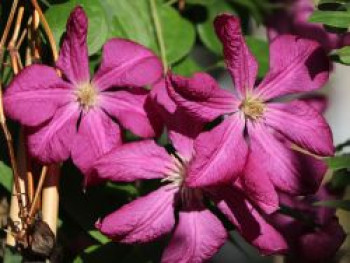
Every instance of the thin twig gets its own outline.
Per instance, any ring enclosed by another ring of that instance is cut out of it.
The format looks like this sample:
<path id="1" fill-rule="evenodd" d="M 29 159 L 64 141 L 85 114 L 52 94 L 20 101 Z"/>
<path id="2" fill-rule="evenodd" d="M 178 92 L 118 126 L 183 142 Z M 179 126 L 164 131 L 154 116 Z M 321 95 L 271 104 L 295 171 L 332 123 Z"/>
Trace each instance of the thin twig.
<path id="1" fill-rule="evenodd" d="M 36 0 L 31 0 L 31 2 L 35 9 L 38 13 L 39 17 L 45 32 L 48 38 L 49 42 L 51 48 L 54 61 L 56 61 L 58 58 L 58 53 L 56 43 L 51 29 L 40 7 Z"/>
<path id="2" fill-rule="evenodd" d="M 155 0 L 150 0 L 150 4 L 152 16 L 155 28 L 156 34 L 157 39 L 161 55 L 161 57 L 164 69 L 164 74 L 166 73 L 168 69 L 168 65 L 166 56 L 166 52 L 164 40 L 163 36 L 161 23 L 158 14 Z"/>
<path id="3" fill-rule="evenodd" d="M 12 137 L 10 132 L 7 126 L 4 112 L 2 96 L 2 79 L 0 79 L 0 124 L 4 134 L 6 141 L 10 159 L 12 170 L 13 168 L 14 184 L 18 205 L 20 210 L 20 214 L 19 216 L 24 226 L 25 224 L 25 218 L 27 215 L 27 210 L 26 210 L 24 197 L 22 194 L 21 187 L 19 181 L 19 173 L 14 151 Z M 18 0 L 14 0 L 12 4 L 11 10 L 2 36 L 0 42 L 0 67 L 3 67 L 4 48 L 14 17 L 18 4 Z M 23 11 L 19 11 L 18 18 L 17 20 L 21 20 L 23 15 Z"/>
<path id="4" fill-rule="evenodd" d="M 23 30 L 19 39 L 15 47 L 17 51 L 18 49 L 19 51 L 21 44 L 22 46 L 22 44 L 27 33 L 27 29 L 23 29 Z"/>
<path id="5" fill-rule="evenodd" d="M 22 66 L 18 52 L 16 48 L 16 44 L 19 34 L 23 17 L 24 12 L 24 8 L 22 5 L 20 8 L 19 6 L 16 22 L 14 28 L 12 37 L 10 41 L 9 40 L 8 49 L 10 54 L 11 62 L 13 69 L 15 75 L 17 75 L 20 70 L 21 70 Z"/>
<path id="6" fill-rule="evenodd" d="M 39 199 L 40 193 L 41 195 L 43 185 L 45 181 L 46 176 L 48 171 L 48 167 L 47 166 L 43 166 L 38 184 L 37 188 L 36 189 L 32 204 L 31 205 L 29 212 L 29 219 L 30 219 L 34 216 L 37 205 L 37 203 Z"/>
<path id="7" fill-rule="evenodd" d="M 2 36 L 0 42 L 0 55 L 1 53 L 0 61 L 2 64 L 2 61 L 4 50 L 5 43 L 6 41 L 11 27 L 14 17 L 18 4 L 19 1 L 18 0 L 14 0 L 12 5 L 11 9 L 6 25 Z"/>
<path id="8" fill-rule="evenodd" d="M 27 182 L 28 204 L 32 204 L 34 195 L 34 182 L 33 173 L 31 171 L 27 170 L 26 174 L 27 178 L 26 182 Z"/>
<path id="9" fill-rule="evenodd" d="M 13 170 L 14 182 L 16 193 L 20 210 L 20 217 L 23 221 L 27 214 L 27 210 L 25 205 L 24 197 L 22 194 L 21 187 L 19 181 L 19 173 L 14 151 L 13 144 L 13 142 L 11 134 L 8 129 L 6 123 L 1 123 L 1 126 L 3 130 L 6 140 L 10 158 L 11 165 Z"/>

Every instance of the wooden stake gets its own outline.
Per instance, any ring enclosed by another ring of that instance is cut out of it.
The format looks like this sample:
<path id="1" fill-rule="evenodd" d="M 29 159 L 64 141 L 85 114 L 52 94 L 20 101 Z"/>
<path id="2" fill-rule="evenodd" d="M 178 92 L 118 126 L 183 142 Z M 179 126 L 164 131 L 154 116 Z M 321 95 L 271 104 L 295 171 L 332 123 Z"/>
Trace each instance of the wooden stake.
<path id="1" fill-rule="evenodd" d="M 59 206 L 59 194 L 58 190 L 60 174 L 59 173 L 59 165 L 50 165 L 48 169 L 48 174 L 45 181 L 44 186 L 42 193 L 42 217 L 43 221 L 47 223 L 54 234 L 56 235 L 57 229 L 58 210 Z"/>
<path id="2" fill-rule="evenodd" d="M 18 162 L 18 175 L 19 189 L 20 189 L 23 194 L 25 190 L 25 182 L 26 166 L 26 162 L 24 144 L 24 136 L 22 131 L 20 132 L 19 145 L 18 154 L 17 158 Z M 20 197 L 24 197 L 22 196 L 18 196 L 18 195 L 15 184 L 13 184 L 13 187 L 11 201 L 10 212 L 9 216 L 12 222 L 14 222 L 19 229 L 22 229 L 23 225 L 22 226 L 20 215 L 20 210 L 18 201 Z M 6 244 L 10 246 L 15 246 L 16 242 L 11 232 L 12 232 L 10 228 L 6 239 Z M 24 203 L 22 204 L 25 206 L 28 204 Z M 26 198 L 21 199 L 26 201 Z"/>

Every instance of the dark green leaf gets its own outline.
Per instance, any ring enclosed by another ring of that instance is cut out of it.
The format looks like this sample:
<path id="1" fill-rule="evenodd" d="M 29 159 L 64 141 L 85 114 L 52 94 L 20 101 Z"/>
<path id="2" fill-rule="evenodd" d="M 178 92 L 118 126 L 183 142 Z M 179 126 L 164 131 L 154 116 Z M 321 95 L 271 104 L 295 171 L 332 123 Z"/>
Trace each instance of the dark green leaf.
<path id="1" fill-rule="evenodd" d="M 62 173 L 68 176 L 62 178 L 61 183 L 61 189 L 60 194 L 62 197 L 60 203 L 69 216 L 85 231 L 94 239 L 100 243 L 103 244 L 107 243 L 110 240 L 102 234 L 97 232 L 94 227 L 94 223 L 96 222 L 98 216 L 100 216 L 96 210 L 96 202 L 102 202 L 97 198 L 100 196 L 94 196 L 94 202 L 91 202 L 91 197 L 83 193 L 81 187 L 81 182 L 79 181 L 77 176 L 72 174 L 77 170 L 73 170 L 69 165 L 63 167 Z M 101 193 L 102 189 L 99 189 Z"/>
<path id="2" fill-rule="evenodd" d="M 195 4 L 208 5 L 212 5 L 215 1 L 216 0 L 186 0 L 186 4 Z"/>

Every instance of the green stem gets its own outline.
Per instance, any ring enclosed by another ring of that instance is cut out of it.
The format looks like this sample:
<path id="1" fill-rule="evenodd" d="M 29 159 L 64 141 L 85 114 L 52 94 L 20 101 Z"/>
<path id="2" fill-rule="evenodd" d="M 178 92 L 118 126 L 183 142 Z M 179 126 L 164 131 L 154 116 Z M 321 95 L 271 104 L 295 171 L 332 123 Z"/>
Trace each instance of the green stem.
<path id="1" fill-rule="evenodd" d="M 166 57 L 165 45 L 163 36 L 162 31 L 162 27 L 159 18 L 158 14 L 155 0 L 150 0 L 150 4 L 152 16 L 154 23 L 156 35 L 160 51 L 161 55 L 161 57 L 164 69 L 164 75 L 167 71 L 168 67 L 168 65 Z"/>

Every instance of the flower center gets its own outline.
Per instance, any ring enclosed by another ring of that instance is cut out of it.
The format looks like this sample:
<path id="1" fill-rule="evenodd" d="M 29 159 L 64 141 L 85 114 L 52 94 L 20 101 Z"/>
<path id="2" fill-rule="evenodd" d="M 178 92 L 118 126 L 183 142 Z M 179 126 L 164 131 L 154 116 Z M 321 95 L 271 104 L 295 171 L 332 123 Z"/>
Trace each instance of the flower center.
<path id="1" fill-rule="evenodd" d="M 173 155 L 172 154 L 173 159 L 173 163 L 174 165 L 169 171 L 166 175 L 168 176 L 163 179 L 162 178 L 162 182 L 168 182 L 176 187 L 181 187 L 185 178 L 186 172 L 186 167 L 178 158 Z"/>
<path id="2" fill-rule="evenodd" d="M 242 111 L 246 118 L 248 118 L 252 120 L 256 120 L 262 117 L 265 110 L 265 106 L 263 102 L 259 99 L 251 96 L 247 96 L 242 102 L 239 108 Z"/>
<path id="3" fill-rule="evenodd" d="M 174 164 L 166 175 L 168 175 L 161 181 L 164 182 L 168 182 L 174 187 L 179 188 L 179 192 L 182 205 L 185 207 L 190 207 L 192 203 L 202 199 L 203 198 L 201 189 L 195 188 L 190 188 L 186 186 L 184 182 L 186 175 L 187 170 L 186 166 L 186 162 L 181 161 L 176 157 L 172 155 L 174 161 L 173 164 Z"/>
<path id="4" fill-rule="evenodd" d="M 78 88 L 76 92 L 77 100 L 81 106 L 83 108 L 86 110 L 96 105 L 97 99 L 97 95 L 98 93 L 96 88 L 92 83 L 88 82 L 80 84 L 79 84 Z"/>

